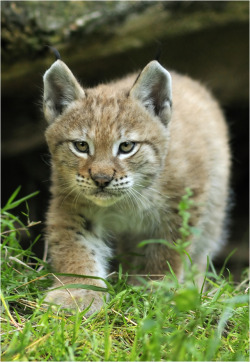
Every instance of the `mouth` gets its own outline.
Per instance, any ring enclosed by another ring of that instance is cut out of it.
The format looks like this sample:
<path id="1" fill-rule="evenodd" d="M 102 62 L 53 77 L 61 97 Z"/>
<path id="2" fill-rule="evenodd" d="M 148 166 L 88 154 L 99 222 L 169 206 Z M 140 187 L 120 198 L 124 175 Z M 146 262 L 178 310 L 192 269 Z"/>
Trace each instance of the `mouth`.
<path id="1" fill-rule="evenodd" d="M 107 198 L 115 196 L 111 193 L 105 190 L 100 189 L 100 190 L 95 191 L 93 194 L 94 197 L 101 198 Z"/>
<path id="2" fill-rule="evenodd" d="M 93 192 L 93 193 L 86 195 L 85 196 L 94 203 L 100 206 L 108 206 L 113 204 L 117 202 L 123 195 L 120 193 L 105 189 L 98 189 Z"/>

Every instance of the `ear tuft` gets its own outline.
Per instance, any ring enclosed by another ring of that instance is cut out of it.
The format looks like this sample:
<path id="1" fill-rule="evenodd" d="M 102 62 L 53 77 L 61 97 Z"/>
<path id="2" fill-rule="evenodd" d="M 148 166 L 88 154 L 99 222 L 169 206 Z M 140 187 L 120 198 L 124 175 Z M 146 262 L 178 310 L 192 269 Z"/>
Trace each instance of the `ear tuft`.
<path id="1" fill-rule="evenodd" d="M 55 48 L 51 46 L 47 45 L 47 46 L 53 53 L 55 57 L 55 60 L 61 60 L 61 57 L 59 51 Z"/>
<path id="2" fill-rule="evenodd" d="M 52 123 L 59 115 L 63 113 L 68 106 L 73 102 L 77 100 L 85 97 L 84 91 L 68 67 L 61 60 L 57 60 L 45 73 L 43 78 L 44 84 L 44 95 L 43 102 L 44 114 L 46 119 L 48 123 Z"/>
<path id="3" fill-rule="evenodd" d="M 159 64 L 158 61 L 151 61 L 143 70 L 132 88 L 130 92 L 130 96 L 137 100 L 152 114 L 157 116 L 161 119 L 164 124 L 168 123 L 171 117 L 172 107 L 172 82 L 171 77 L 168 71 Z"/>

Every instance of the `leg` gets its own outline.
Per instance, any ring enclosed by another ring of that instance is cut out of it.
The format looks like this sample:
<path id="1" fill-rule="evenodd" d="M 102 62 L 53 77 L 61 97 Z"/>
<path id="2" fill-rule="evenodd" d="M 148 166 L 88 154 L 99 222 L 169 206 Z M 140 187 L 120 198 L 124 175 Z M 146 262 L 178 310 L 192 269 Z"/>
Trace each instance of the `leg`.
<path id="1" fill-rule="evenodd" d="M 86 230 L 82 221 L 79 217 L 70 218 L 70 224 L 64 220 L 68 220 L 64 215 L 62 219 L 57 216 L 57 220 L 61 219 L 60 223 L 48 224 L 48 231 L 49 249 L 53 268 L 55 272 L 62 273 L 77 274 L 89 276 L 106 278 L 107 258 L 111 256 L 111 250 L 105 243 L 91 232 Z M 88 315 L 100 309 L 103 303 L 102 297 L 102 293 L 93 290 L 68 288 L 70 289 L 61 289 L 48 292 L 45 301 L 61 305 L 65 308 L 78 308 L 82 311 L 92 303 Z M 85 278 L 80 278 L 72 276 L 58 276 L 52 288 L 59 287 L 66 284 L 86 284 L 106 288 L 105 282 L 99 279 Z"/>

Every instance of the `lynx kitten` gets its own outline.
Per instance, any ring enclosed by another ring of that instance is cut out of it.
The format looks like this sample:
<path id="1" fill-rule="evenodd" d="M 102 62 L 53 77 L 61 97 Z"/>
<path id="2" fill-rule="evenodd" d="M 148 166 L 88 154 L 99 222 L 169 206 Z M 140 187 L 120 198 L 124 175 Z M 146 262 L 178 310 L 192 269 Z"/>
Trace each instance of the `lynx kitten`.
<path id="1" fill-rule="evenodd" d="M 150 244 L 137 249 L 138 242 L 149 239 L 164 239 L 172 243 L 178 238 L 181 220 L 178 214 L 178 205 L 188 186 L 193 191 L 195 206 L 191 211 L 190 223 L 201 231 L 199 236 L 193 236 L 188 251 L 201 274 L 206 269 L 207 255 L 213 257 L 220 249 L 223 243 L 225 213 L 227 205 L 230 161 L 227 128 L 220 107 L 204 87 L 187 77 L 166 70 L 156 61 L 151 61 L 138 76 L 131 75 L 120 80 L 88 89 L 83 89 L 69 69 L 61 60 L 57 60 L 44 75 L 44 114 L 49 125 L 46 132 L 46 137 L 52 157 L 52 198 L 47 216 L 47 235 L 52 266 L 56 272 L 78 274 L 103 278 L 107 276 L 110 257 L 115 254 L 123 255 L 132 272 L 149 275 L 163 274 L 168 270 L 167 260 L 180 280 L 184 277 L 180 256 L 173 250 L 161 244 Z M 76 288 L 71 290 L 62 289 L 49 291 L 45 300 L 66 307 L 78 307 L 82 310 L 91 304 L 90 313 L 100 309 L 103 303 L 101 292 Z M 69 277 L 60 277 L 53 287 L 63 284 L 82 283 L 105 287 L 105 283 L 100 279 Z"/>

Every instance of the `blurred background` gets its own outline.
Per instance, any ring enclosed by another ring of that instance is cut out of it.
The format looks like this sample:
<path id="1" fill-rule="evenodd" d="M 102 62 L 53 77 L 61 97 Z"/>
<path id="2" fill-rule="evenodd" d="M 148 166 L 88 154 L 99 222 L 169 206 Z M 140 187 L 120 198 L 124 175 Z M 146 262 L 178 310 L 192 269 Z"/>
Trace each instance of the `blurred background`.
<path id="1" fill-rule="evenodd" d="M 248 213 L 249 167 L 248 129 L 249 109 L 249 3 L 244 1 L 70 1 L 1 1 L 2 54 L 2 201 L 3 206 L 17 186 L 22 185 L 20 197 L 39 190 L 40 194 L 29 201 L 31 221 L 42 221 L 41 225 L 34 227 L 32 231 L 35 236 L 43 231 L 44 215 L 48 205 L 50 178 L 49 156 L 44 137 L 45 124 L 41 109 L 42 87 L 42 76 L 54 61 L 54 56 L 46 45 L 54 46 L 58 49 L 63 60 L 84 86 L 93 86 L 98 83 L 122 76 L 129 72 L 138 71 L 154 58 L 160 47 L 162 51 L 160 62 L 169 70 L 176 70 L 199 80 L 211 90 L 219 101 L 226 116 L 230 131 L 233 162 L 232 177 L 231 181 L 234 197 L 234 206 L 231 213 L 229 242 L 216 261 L 217 267 L 221 266 L 225 258 L 233 249 L 238 248 L 227 265 L 237 281 L 242 270 L 248 263 L 249 217 Z M 36 253 L 41 257 L 43 252 L 43 238 L 35 248 Z M 24 245 L 28 245 L 30 240 L 23 238 Z"/>

